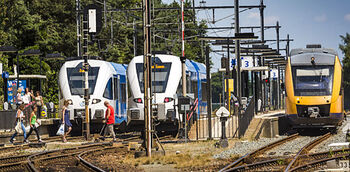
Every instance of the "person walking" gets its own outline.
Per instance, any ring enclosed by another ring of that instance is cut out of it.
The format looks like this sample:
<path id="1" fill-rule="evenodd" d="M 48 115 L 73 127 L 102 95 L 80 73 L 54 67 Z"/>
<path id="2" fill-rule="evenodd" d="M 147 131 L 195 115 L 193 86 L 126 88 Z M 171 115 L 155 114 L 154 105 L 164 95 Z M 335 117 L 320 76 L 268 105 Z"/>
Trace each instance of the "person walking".
<path id="1" fill-rule="evenodd" d="M 18 88 L 16 96 L 16 104 L 18 108 L 21 104 L 23 104 L 23 101 L 21 93 L 22 89 L 20 88 Z"/>
<path id="2" fill-rule="evenodd" d="M 106 125 L 104 133 L 102 137 L 102 140 L 105 140 L 105 136 L 107 133 L 112 134 L 113 138 L 113 142 L 116 142 L 116 137 L 114 131 L 114 123 L 115 121 L 114 110 L 113 108 L 108 101 L 105 101 L 104 104 L 107 108 L 105 116 L 105 125 Z"/>
<path id="3" fill-rule="evenodd" d="M 29 93 L 29 88 L 27 88 L 25 89 L 25 93 L 22 97 L 22 98 L 24 105 L 24 114 L 27 122 L 28 121 L 30 124 L 30 120 L 29 116 L 31 116 L 28 114 L 31 114 L 31 110 L 32 108 L 30 106 L 32 96 L 34 99 L 34 97 L 30 91 Z"/>
<path id="4" fill-rule="evenodd" d="M 37 107 L 38 112 L 37 110 L 37 117 L 40 118 L 41 118 L 41 114 L 42 106 L 44 105 L 42 96 L 41 96 L 39 91 L 36 91 L 36 95 L 34 99 Z"/>
<path id="5" fill-rule="evenodd" d="M 65 132 L 62 138 L 63 143 L 64 142 L 67 142 L 66 138 L 69 133 L 70 133 L 72 129 L 72 125 L 70 121 L 69 112 L 69 110 L 67 108 L 69 104 L 69 102 L 70 101 L 66 100 L 65 99 L 64 104 L 62 108 L 62 121 L 61 121 L 65 126 Z"/>
<path id="6" fill-rule="evenodd" d="M 23 115 L 24 106 L 25 105 L 21 104 L 18 109 L 16 115 L 16 125 L 14 126 L 17 126 L 17 123 L 20 123 L 22 131 L 23 131 L 24 141 L 24 143 L 28 143 L 28 141 L 26 139 L 26 132 L 25 127 L 23 123 L 24 113 Z M 18 132 L 16 129 L 15 132 L 12 136 L 10 140 L 10 143 L 13 143 L 13 139 L 17 136 Z"/>
<path id="7" fill-rule="evenodd" d="M 37 107 L 35 106 L 29 106 L 32 108 L 32 112 L 30 116 L 30 130 L 25 139 L 26 140 L 28 140 L 29 137 L 33 131 L 34 130 L 36 134 L 38 141 L 38 142 L 42 142 L 42 139 L 41 141 L 40 136 L 36 125 L 35 125 L 37 121 L 37 115 L 36 117 Z"/>

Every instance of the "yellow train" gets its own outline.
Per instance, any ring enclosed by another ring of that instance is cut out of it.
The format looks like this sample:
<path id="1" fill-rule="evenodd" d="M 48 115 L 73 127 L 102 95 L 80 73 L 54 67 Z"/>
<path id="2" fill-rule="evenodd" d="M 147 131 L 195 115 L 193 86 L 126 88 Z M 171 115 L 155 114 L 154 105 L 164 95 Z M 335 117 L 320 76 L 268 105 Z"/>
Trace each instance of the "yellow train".
<path id="1" fill-rule="evenodd" d="M 333 49 L 321 48 L 321 45 L 313 44 L 315 45 L 307 45 L 306 48 L 295 49 L 291 50 L 290 56 L 286 65 L 285 74 L 285 86 L 286 90 L 285 105 L 286 114 L 293 128 L 335 128 L 340 125 L 344 117 L 343 95 L 342 68 L 338 55 Z"/>

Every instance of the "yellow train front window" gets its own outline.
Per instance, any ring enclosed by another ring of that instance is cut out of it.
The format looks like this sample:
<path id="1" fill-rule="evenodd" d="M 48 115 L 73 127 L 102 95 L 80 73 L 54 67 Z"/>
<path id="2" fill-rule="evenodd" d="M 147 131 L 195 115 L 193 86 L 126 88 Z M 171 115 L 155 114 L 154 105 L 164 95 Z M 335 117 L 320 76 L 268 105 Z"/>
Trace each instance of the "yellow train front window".
<path id="1" fill-rule="evenodd" d="M 323 65 L 319 65 L 321 66 L 296 66 L 292 67 L 294 92 L 295 96 L 322 96 L 331 95 L 332 91 L 333 75 L 334 70 L 333 66 Z"/>

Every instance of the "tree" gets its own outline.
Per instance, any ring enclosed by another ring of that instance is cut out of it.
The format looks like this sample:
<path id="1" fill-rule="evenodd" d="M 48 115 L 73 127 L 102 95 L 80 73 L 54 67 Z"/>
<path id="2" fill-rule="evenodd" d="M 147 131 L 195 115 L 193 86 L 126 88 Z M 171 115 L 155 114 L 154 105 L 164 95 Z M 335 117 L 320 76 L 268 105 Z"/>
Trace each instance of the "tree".
<path id="1" fill-rule="evenodd" d="M 343 65 L 343 74 L 344 92 L 344 103 L 345 109 L 349 109 L 350 108 L 349 104 L 350 100 L 350 34 L 346 33 L 346 35 L 344 36 L 340 36 L 342 40 L 342 44 L 339 44 L 339 47 L 342 51 L 344 55 L 344 57 L 342 61 Z"/>

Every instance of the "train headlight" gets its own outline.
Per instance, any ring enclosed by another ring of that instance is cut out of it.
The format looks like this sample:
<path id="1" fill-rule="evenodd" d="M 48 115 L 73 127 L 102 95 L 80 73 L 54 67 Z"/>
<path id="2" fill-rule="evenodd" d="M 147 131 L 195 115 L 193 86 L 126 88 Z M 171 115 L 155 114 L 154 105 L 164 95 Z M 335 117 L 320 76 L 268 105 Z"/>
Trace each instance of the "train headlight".
<path id="1" fill-rule="evenodd" d="M 73 101 L 70 99 L 68 99 L 68 101 L 69 105 L 73 105 Z"/>
<path id="2" fill-rule="evenodd" d="M 167 103 L 173 101 L 174 99 L 170 97 L 165 97 L 164 99 L 164 103 Z"/>
<path id="3" fill-rule="evenodd" d="M 137 103 L 142 103 L 142 99 L 140 98 L 136 98 L 132 100 Z"/>
<path id="4" fill-rule="evenodd" d="M 93 99 L 92 102 L 92 104 L 96 104 L 102 101 L 99 99 Z"/>

